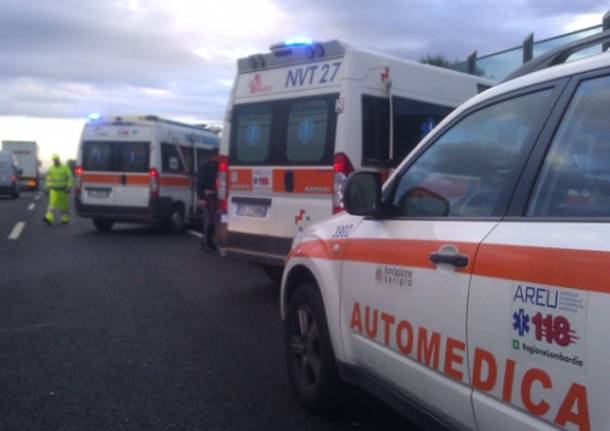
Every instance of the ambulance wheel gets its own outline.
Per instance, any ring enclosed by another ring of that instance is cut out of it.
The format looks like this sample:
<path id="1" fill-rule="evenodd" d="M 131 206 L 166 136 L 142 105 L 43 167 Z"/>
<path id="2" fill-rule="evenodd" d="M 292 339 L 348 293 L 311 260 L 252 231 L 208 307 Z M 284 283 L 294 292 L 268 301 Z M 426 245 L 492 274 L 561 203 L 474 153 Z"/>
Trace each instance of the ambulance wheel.
<path id="1" fill-rule="evenodd" d="M 317 286 L 313 283 L 308 283 L 298 288 L 289 303 L 285 325 L 285 338 L 287 369 L 291 385 L 297 398 L 306 409 L 315 413 L 328 413 L 336 407 L 341 398 L 342 383 L 337 367 L 328 329 L 323 303 Z"/>
<path id="2" fill-rule="evenodd" d="M 263 271 L 267 277 L 268 279 L 277 284 L 281 283 L 283 272 L 283 268 L 278 266 L 277 266 L 266 265 L 262 266 Z"/>
<path id="3" fill-rule="evenodd" d="M 93 218 L 93 223 L 97 230 L 101 232 L 108 232 L 112 229 L 114 222 L 114 221 L 110 219 L 100 218 Z"/>
<path id="4" fill-rule="evenodd" d="M 179 206 L 174 206 L 171 210 L 170 214 L 164 224 L 164 228 L 167 232 L 174 233 L 179 233 L 183 231 L 184 225 L 184 210 Z"/>

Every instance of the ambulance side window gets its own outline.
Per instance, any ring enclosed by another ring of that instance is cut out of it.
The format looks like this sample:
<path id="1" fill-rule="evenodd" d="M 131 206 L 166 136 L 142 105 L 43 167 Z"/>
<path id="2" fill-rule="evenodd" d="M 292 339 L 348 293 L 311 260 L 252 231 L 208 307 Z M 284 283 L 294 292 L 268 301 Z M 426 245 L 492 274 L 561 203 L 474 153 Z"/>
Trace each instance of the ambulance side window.
<path id="1" fill-rule="evenodd" d="M 363 95 L 362 98 L 362 132 L 363 164 L 369 166 L 386 165 L 389 157 L 389 101 L 385 98 Z"/>
<path id="2" fill-rule="evenodd" d="M 193 152 L 193 147 L 181 146 L 182 153 L 184 157 L 189 172 L 193 172 L 194 167 Z"/>
<path id="3" fill-rule="evenodd" d="M 431 130 L 454 109 L 450 107 L 397 97 L 394 97 L 393 101 L 394 119 L 394 158 L 396 164 L 400 163 Z"/>
<path id="4" fill-rule="evenodd" d="M 502 214 L 508 202 L 508 198 L 524 162 L 528 145 L 524 145 L 539 128 L 538 113 L 545 111 L 552 89 L 539 91 L 488 106 L 466 116 L 424 150 L 399 178 L 390 203 L 398 217 L 490 217 Z"/>
<path id="5" fill-rule="evenodd" d="M 161 145 L 162 159 L 162 168 L 163 172 L 168 173 L 184 173 L 184 168 L 177 150 L 174 144 L 164 143 Z"/>
<path id="6" fill-rule="evenodd" d="M 197 170 L 200 164 L 207 160 L 210 157 L 211 151 L 203 148 L 197 148 L 196 153 L 197 151 Z"/>
<path id="7" fill-rule="evenodd" d="M 387 98 L 362 95 L 362 131 L 363 153 L 363 164 L 371 166 L 397 166 L 434 127 L 452 111 L 452 107 L 440 105 L 394 96 L 393 101 L 393 120 L 394 138 L 393 160 L 389 161 L 389 142 L 390 138 L 389 127 L 389 115 L 390 105 Z"/>
<path id="8" fill-rule="evenodd" d="M 552 143 L 537 183 L 527 212 L 527 216 L 550 217 L 610 217 L 610 124 L 607 120 L 610 116 L 610 76 L 584 81 L 577 89 Z"/>

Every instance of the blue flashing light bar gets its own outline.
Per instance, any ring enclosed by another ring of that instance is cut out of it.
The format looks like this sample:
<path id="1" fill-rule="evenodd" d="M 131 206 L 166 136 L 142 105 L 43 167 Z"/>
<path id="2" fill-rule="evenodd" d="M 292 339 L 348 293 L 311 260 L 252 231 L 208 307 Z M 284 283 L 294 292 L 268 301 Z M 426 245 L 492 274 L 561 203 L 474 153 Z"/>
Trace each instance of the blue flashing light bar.
<path id="1" fill-rule="evenodd" d="M 313 43 L 313 40 L 310 38 L 300 37 L 296 37 L 298 38 L 294 38 L 286 39 L 284 42 L 286 46 L 296 46 L 309 45 Z"/>
<path id="2" fill-rule="evenodd" d="M 88 115 L 88 119 L 91 121 L 95 121 L 100 119 L 101 117 L 102 116 L 98 113 L 91 113 Z"/>

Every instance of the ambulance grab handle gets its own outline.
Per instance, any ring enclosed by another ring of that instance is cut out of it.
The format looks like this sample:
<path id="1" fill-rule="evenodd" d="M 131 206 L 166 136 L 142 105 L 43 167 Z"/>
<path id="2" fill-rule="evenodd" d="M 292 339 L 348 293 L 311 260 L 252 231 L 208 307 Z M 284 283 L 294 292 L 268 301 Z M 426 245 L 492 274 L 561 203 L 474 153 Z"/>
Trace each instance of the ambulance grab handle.
<path id="1" fill-rule="evenodd" d="M 467 267 L 469 259 L 468 256 L 458 254 L 454 255 L 449 255 L 436 252 L 431 254 L 430 254 L 429 258 L 432 263 L 441 264 L 448 264 L 457 267 Z"/>

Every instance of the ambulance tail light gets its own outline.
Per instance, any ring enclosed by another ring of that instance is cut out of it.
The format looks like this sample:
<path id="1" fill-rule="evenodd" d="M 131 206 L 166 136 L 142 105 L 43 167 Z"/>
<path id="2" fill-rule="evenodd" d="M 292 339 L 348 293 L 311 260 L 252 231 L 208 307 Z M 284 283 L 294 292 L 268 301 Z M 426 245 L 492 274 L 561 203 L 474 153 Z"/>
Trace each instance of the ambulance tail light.
<path id="1" fill-rule="evenodd" d="M 159 197 L 160 187 L 159 180 L 159 176 L 158 172 L 156 168 L 151 168 L 149 171 L 149 194 L 150 198 L 157 198 Z"/>
<path id="2" fill-rule="evenodd" d="M 221 214 L 223 215 L 227 214 L 228 206 L 228 188 L 227 179 L 229 167 L 229 162 L 227 156 L 219 156 L 218 165 L 217 185 L 218 201 L 218 208 Z"/>
<path id="3" fill-rule="evenodd" d="M 74 168 L 75 180 L 75 193 L 76 197 L 81 195 L 82 184 L 82 180 L 81 175 L 82 177 L 83 170 L 82 166 L 78 166 Z"/>
<path id="4" fill-rule="evenodd" d="M 348 157 L 343 153 L 337 153 L 335 156 L 333 165 L 334 169 L 333 192 L 333 215 L 344 210 L 343 203 L 343 194 L 345 182 L 350 174 L 353 170 L 353 167 Z"/>

